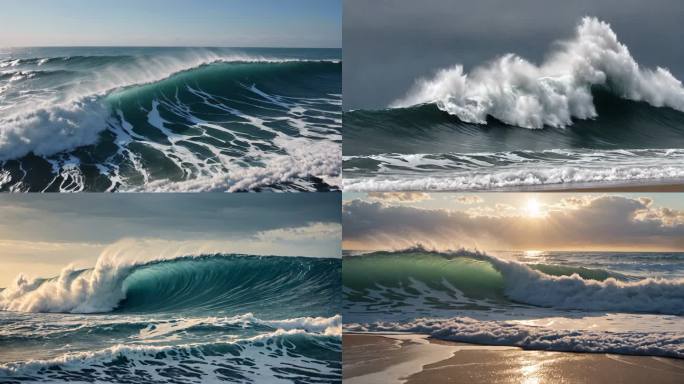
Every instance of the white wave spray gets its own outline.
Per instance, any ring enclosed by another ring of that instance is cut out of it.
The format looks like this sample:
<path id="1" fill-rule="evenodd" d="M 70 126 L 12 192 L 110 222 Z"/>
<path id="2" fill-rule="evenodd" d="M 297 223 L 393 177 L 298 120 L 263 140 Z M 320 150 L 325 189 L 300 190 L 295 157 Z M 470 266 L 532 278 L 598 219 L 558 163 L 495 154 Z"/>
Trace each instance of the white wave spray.
<path id="1" fill-rule="evenodd" d="M 14 159 L 33 153 L 39 156 L 47 156 L 67 150 L 95 143 L 100 132 L 107 129 L 107 119 L 110 112 L 101 102 L 103 97 L 115 90 L 135 85 L 141 85 L 160 81 L 180 72 L 186 71 L 204 65 L 219 62 L 273 62 L 302 61 L 295 59 L 284 59 L 243 54 L 221 54 L 202 49 L 195 49 L 178 56 L 167 55 L 144 57 L 136 57 L 132 62 L 114 63 L 79 75 L 82 79 L 76 79 L 66 85 L 64 89 L 31 90 L 26 97 L 22 97 L 18 100 L 12 100 L 13 104 L 4 106 L 0 98 L 0 108 L 4 112 L 0 119 L 0 161 Z M 20 60 L 16 60 L 16 65 L 20 65 Z"/>
<path id="2" fill-rule="evenodd" d="M 649 278 L 637 281 L 621 281 L 611 277 L 603 281 L 584 279 L 577 273 L 567 276 L 552 276 L 533 269 L 520 262 L 502 259 L 484 254 L 479 254 L 475 257 L 491 263 L 503 276 L 505 287 L 505 294 L 514 301 L 539 306 L 563 309 L 577 309 L 595 311 L 640 312 L 679 315 L 684 314 L 684 283 L 681 279 L 675 280 Z"/>
<path id="3" fill-rule="evenodd" d="M 558 44 L 559 48 L 551 53 L 545 61 L 538 66 L 514 54 L 507 54 L 485 65 L 477 67 L 467 74 L 461 64 L 441 70 L 431 79 L 421 79 L 405 97 L 394 102 L 390 106 L 396 108 L 428 103 L 435 103 L 442 110 L 456 116 L 465 122 L 486 124 L 487 115 L 514 126 L 539 129 L 544 126 L 563 127 L 572 125 L 574 119 L 586 119 L 598 117 L 591 93 L 591 86 L 604 86 L 620 97 L 631 100 L 646 102 L 656 107 L 668 107 L 684 112 L 684 86 L 667 69 L 659 67 L 654 70 L 641 68 L 624 44 L 620 43 L 610 25 L 593 17 L 585 17 L 578 26 L 574 38 Z"/>
<path id="4" fill-rule="evenodd" d="M 101 252 L 94 267 L 90 270 L 77 269 L 70 265 L 62 269 L 58 277 L 46 280 L 42 278 L 30 279 L 23 274 L 19 275 L 11 285 L 0 292 L 0 310 L 22 312 L 90 313 L 108 312 L 116 308 L 120 301 L 125 298 L 124 281 L 137 266 L 154 261 L 167 260 L 227 252 L 226 244 L 207 242 L 167 242 L 165 247 L 162 240 L 146 239 L 125 239 L 111 245 Z"/>

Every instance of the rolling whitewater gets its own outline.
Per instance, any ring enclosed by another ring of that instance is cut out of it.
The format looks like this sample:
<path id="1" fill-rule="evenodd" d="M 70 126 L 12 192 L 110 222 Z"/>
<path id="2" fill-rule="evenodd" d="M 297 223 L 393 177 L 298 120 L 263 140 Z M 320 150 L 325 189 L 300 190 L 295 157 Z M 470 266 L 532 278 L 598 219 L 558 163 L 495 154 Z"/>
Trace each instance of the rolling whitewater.
<path id="1" fill-rule="evenodd" d="M 344 113 L 345 136 L 343 165 L 345 190 L 354 191 L 390 190 L 490 190 L 553 189 L 640 184 L 681 184 L 684 180 L 684 86 L 665 68 L 643 68 L 606 22 L 586 16 L 578 25 L 573 37 L 555 44 L 542 63 L 536 64 L 514 54 L 507 54 L 468 70 L 459 65 L 439 70 L 432 78 L 419 79 L 408 93 L 384 110 L 353 110 Z"/>
<path id="2" fill-rule="evenodd" d="M 594 252 L 544 252 L 540 251 L 483 253 L 467 251 L 439 252 L 416 248 L 402 251 L 346 254 L 343 259 L 343 314 L 345 331 L 362 332 L 392 332 L 424 334 L 437 339 L 487 345 L 520 347 L 524 349 L 617 354 L 684 358 L 684 339 L 681 334 L 684 317 L 684 253 Z"/>
<path id="3" fill-rule="evenodd" d="M 325 191 L 340 189 L 341 145 L 341 53 L 340 49 L 116 48 L 15 48 L 0 50 L 0 190 L 5 191 L 283 191 Z"/>
<path id="4" fill-rule="evenodd" d="M 139 383 L 181 382 L 190 383 L 223 382 L 248 383 L 341 383 L 341 288 L 339 259 L 218 254 L 155 260 L 137 261 L 101 256 L 94 268 L 82 270 L 65 267 L 59 276 L 29 280 L 21 275 L 13 285 L 0 290 L 0 383 L 38 382 L 116 382 Z"/>

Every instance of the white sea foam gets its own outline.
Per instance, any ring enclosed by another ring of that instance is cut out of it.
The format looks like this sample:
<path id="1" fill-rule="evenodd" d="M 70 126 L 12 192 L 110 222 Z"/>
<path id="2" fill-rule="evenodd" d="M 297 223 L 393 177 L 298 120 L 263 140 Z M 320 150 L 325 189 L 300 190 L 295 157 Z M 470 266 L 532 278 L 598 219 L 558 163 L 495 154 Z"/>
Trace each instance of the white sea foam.
<path id="1" fill-rule="evenodd" d="M 378 322 L 369 324 L 345 323 L 345 331 L 402 332 L 412 332 L 426 334 L 439 339 L 489 345 L 508 345 L 528 349 L 585 352 L 650 355 L 684 358 L 684 351 L 681 346 L 684 339 L 679 332 L 620 332 L 585 330 L 582 331 L 531 326 L 513 322 L 493 321 L 483 321 L 465 317 L 456 317 L 448 319 L 437 319 L 423 318 L 404 323 L 394 322 Z"/>
<path id="2" fill-rule="evenodd" d="M 503 276 L 506 296 L 517 302 L 541 306 L 565 309 L 577 309 L 595 311 L 639 312 L 678 315 L 684 314 L 684 279 L 658 279 L 648 278 L 636 281 L 620 281 L 612 277 L 602 281 L 584 279 L 577 274 L 569 276 L 552 276 L 533 269 L 522 263 L 512 260 L 506 260 L 482 254 L 478 257 L 490 262 Z"/>
<path id="3" fill-rule="evenodd" d="M 141 85 L 160 81 L 174 74 L 215 62 L 266 62 L 275 63 L 304 60 L 249 55 L 237 53 L 233 54 L 220 54 L 207 50 L 197 49 L 175 56 L 139 57 L 125 64 L 117 63 L 90 72 L 82 79 L 69 84 L 65 89 L 55 90 L 35 90 L 30 96 L 16 99 L 5 99 L 12 104 L 3 106 L 0 102 L 3 114 L 0 118 L 0 161 L 18 158 L 29 153 L 45 156 L 82 146 L 96 143 L 99 133 L 108 128 L 107 119 L 110 112 L 101 102 L 103 97 L 115 90 L 135 85 Z M 6 66 L 16 66 L 20 64 L 20 60 L 2 62 Z"/>
<path id="4" fill-rule="evenodd" d="M 441 70 L 431 79 L 421 79 L 405 97 L 392 103 L 391 107 L 405 107 L 427 103 L 436 103 L 438 107 L 466 122 L 485 124 L 487 116 L 492 116 L 506 123 L 527 128 L 541 128 L 545 126 L 564 127 L 572 124 L 572 119 L 588 119 L 598 116 L 591 95 L 591 86 L 605 86 L 618 96 L 626 99 L 646 102 L 657 107 L 670 107 L 684 112 L 684 86 L 667 69 L 659 67 L 654 70 L 642 68 L 631 55 L 627 47 L 619 42 L 610 25 L 593 17 L 585 17 L 578 26 L 572 39 L 559 43 L 557 48 L 539 66 L 513 54 L 507 54 L 466 74 L 461 64 Z"/>
<path id="5" fill-rule="evenodd" d="M 518 154 L 510 153 L 449 154 L 445 156 L 425 154 L 404 155 L 398 154 L 383 154 L 364 157 L 378 162 L 378 171 L 376 176 L 366 176 L 354 169 L 345 169 L 344 191 L 411 190 L 415 191 L 434 190 L 480 190 L 528 187 L 541 187 L 574 184 L 579 186 L 597 184 L 622 184 L 639 181 L 656 182 L 674 182 L 684 180 L 683 155 L 682 150 L 672 149 L 653 150 L 652 149 L 625 151 L 592 151 L 588 152 L 558 150 L 546 151 L 550 156 L 545 153 L 528 151 L 530 155 L 543 155 L 523 158 Z"/>
<path id="6" fill-rule="evenodd" d="M 82 375 L 82 369 L 92 370 L 86 376 L 89 382 L 106 383 L 126 376 L 132 381 L 148 382 L 151 380 L 163 382 L 168 381 L 168 370 L 186 371 L 192 374 L 184 375 L 184 381 L 196 383 L 219 383 L 227 380 L 243 382 L 268 383 L 290 383 L 294 379 L 286 372 L 294 367 L 299 371 L 296 375 L 305 374 L 334 376 L 342 374 L 325 361 L 300 355 L 295 342 L 283 342 L 289 338 L 308 338 L 310 343 L 323 345 L 331 349 L 340 347 L 323 340 L 317 340 L 321 335 L 310 334 L 302 330 L 278 330 L 249 338 L 235 340 L 231 342 L 206 344 L 187 344 L 175 346 L 117 345 L 103 350 L 88 352 L 68 353 L 50 360 L 36 360 L 0 365 L 0 378 L 25 377 L 32 377 L 44 382 L 63 382 L 65 378 L 75 379 L 67 372 L 77 372 Z M 116 361 L 120 362 L 114 378 L 106 367 Z M 43 368 L 59 366 L 61 371 L 46 375 Z M 214 351 L 229 348 L 228 356 Z"/>
<path id="7" fill-rule="evenodd" d="M 158 113 L 159 102 L 155 101 L 148 115 L 148 122 L 164 133 L 171 145 L 161 144 L 140 136 L 135 137 L 136 141 L 154 148 L 176 163 L 178 167 L 195 175 L 191 178 L 180 181 L 162 180 L 146 181 L 142 186 L 121 187 L 125 190 L 164 192 L 234 191 L 249 190 L 292 182 L 299 190 L 316 190 L 310 183 L 300 183 L 303 178 L 316 177 L 336 188 L 341 185 L 342 150 L 338 141 L 342 138 L 337 130 L 340 123 L 320 111 L 310 110 L 309 105 L 319 103 L 333 104 L 336 99 L 287 99 L 258 90 L 254 85 L 250 90 L 269 103 L 287 109 L 285 115 L 271 118 L 250 115 L 232 107 L 226 102 L 199 89 L 187 88 L 191 93 L 203 99 L 204 104 L 223 111 L 244 121 L 251 126 L 276 136 L 269 141 L 248 134 L 230 130 L 203 120 L 191 114 L 184 105 L 164 100 L 161 105 L 186 120 L 193 122 L 194 127 L 204 132 L 208 129 L 226 131 L 248 146 L 246 153 L 238 158 L 195 139 L 203 137 L 176 134 L 166 128 L 166 122 Z M 209 163 L 204 159 L 176 142 L 193 142 L 213 153 L 214 162 Z M 124 119 L 122 127 L 114 130 L 118 137 L 117 142 L 127 144 L 130 140 L 130 125 Z M 297 129 L 299 137 L 292 137 L 268 125 L 285 120 L 289 126 Z M 307 111 L 318 119 L 315 123 L 302 118 L 303 111 Z M 246 167 L 243 162 L 247 159 L 257 159 L 258 163 Z M 280 150 L 264 150 L 259 147 L 273 145 Z M 117 167 L 113 165 L 108 174 L 117 173 Z M 122 150 L 132 156 L 130 152 Z M 325 124 L 320 121 L 330 122 Z"/>
<path id="8" fill-rule="evenodd" d="M 45 281 L 41 279 L 30 280 L 21 274 L 12 285 L 0 292 L 0 309 L 7 311 L 30 312 L 63 312 L 82 313 L 105 312 L 112 310 L 125 296 L 122 287 L 125 278 L 136 263 L 131 261 L 124 262 L 108 257 L 101 257 L 92 271 L 80 272 L 71 267 L 64 268 L 56 279 Z"/>
<path id="9" fill-rule="evenodd" d="M 342 161 L 341 149 L 339 144 L 326 141 L 317 141 L 301 138 L 289 138 L 282 136 L 273 140 L 275 144 L 286 150 L 286 154 L 264 153 L 263 157 L 262 166 L 247 167 L 229 164 L 221 173 L 191 179 L 183 181 L 157 180 L 131 189 L 135 191 L 160 192 L 195 192 L 218 191 L 232 192 L 267 187 L 284 183 L 296 183 L 303 178 L 314 176 L 320 178 L 329 185 L 336 187 L 342 184 L 340 172 Z M 307 184 L 295 185 L 302 190 L 309 190 L 313 187 Z"/>

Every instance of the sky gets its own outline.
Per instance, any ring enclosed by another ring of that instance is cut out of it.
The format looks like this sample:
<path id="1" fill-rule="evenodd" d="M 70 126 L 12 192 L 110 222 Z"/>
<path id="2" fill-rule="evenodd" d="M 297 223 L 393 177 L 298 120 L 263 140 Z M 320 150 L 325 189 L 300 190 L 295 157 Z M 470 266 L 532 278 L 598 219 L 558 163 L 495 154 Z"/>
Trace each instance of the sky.
<path id="1" fill-rule="evenodd" d="M 518 251 L 531 250 L 554 251 L 684 251 L 684 195 L 671 193 L 633 194 L 518 193 L 487 193 L 473 194 L 398 192 L 373 192 L 369 193 L 345 193 L 343 199 L 343 249 L 348 250 L 402 250 L 419 244 L 432 249 L 443 250 L 467 249 L 485 251 Z"/>
<path id="2" fill-rule="evenodd" d="M 339 48 L 341 44 L 341 25 L 342 9 L 341 0 L 174 0 L 127 0 L 105 1 L 79 0 L 0 0 L 0 46 L 213 46 L 250 47 L 302 47 Z"/>
<path id="3" fill-rule="evenodd" d="M 117 254 L 134 257 L 167 257 L 219 253 L 240 253 L 262 255 L 340 257 L 340 193 L 282 194 L 261 193 L 257 194 L 144 194 L 14 195 L 8 194 L 0 195 L 0 264 L 0 287 L 6 287 L 21 273 L 31 277 L 52 277 L 71 263 L 78 268 L 93 267 L 101 254 Z"/>
<path id="4" fill-rule="evenodd" d="M 515 53 L 536 63 L 540 62 L 555 41 L 571 37 L 575 27 L 583 16 L 594 16 L 611 24 L 620 41 L 628 46 L 632 55 L 643 66 L 652 68 L 658 66 L 667 67 L 679 80 L 684 79 L 684 47 L 680 41 L 684 28 L 684 0 L 515 0 L 421 0 L 344 0 L 343 21 L 343 80 L 345 109 L 383 109 L 407 92 L 418 78 L 431 78 L 437 70 L 461 63 L 467 70 L 507 53 Z"/>

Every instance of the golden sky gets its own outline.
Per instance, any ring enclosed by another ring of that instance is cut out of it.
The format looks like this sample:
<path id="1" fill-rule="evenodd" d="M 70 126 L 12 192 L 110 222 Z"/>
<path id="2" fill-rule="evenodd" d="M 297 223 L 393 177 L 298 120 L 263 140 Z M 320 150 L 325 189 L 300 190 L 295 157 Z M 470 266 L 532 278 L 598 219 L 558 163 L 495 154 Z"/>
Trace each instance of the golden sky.
<path id="1" fill-rule="evenodd" d="M 343 208 L 343 248 L 349 250 L 396 250 L 419 244 L 430 248 L 441 249 L 515 250 L 648 251 L 684 251 L 684 194 L 616 194 L 492 193 L 468 194 L 400 192 L 396 193 L 371 193 L 365 194 L 345 194 Z"/>
<path id="2" fill-rule="evenodd" d="M 236 253 L 262 255 L 340 257 L 341 228 L 340 223 L 340 194 L 327 194 L 141 194 L 18 195 L 9 194 L 0 196 L 0 287 L 8 287 L 21 273 L 30 278 L 56 276 L 69 265 L 78 268 L 91 268 L 103 254 L 140 260 L 218 253 Z"/>

